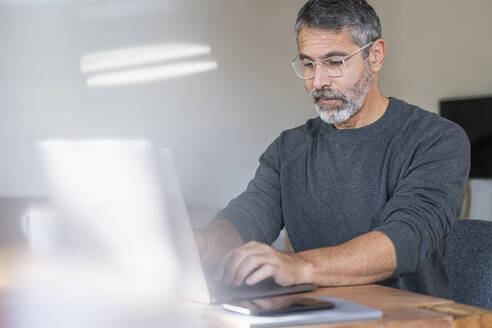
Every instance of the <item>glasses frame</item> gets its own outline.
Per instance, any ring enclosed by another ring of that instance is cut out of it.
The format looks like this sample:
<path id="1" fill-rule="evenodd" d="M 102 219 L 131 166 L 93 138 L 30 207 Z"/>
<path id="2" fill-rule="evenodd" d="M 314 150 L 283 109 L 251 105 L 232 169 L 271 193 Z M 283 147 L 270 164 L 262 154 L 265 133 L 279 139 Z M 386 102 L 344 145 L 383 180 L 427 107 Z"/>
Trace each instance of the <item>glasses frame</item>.
<path id="1" fill-rule="evenodd" d="M 338 75 L 331 74 L 324 69 L 322 61 L 317 61 L 307 60 L 314 65 L 314 72 L 312 76 L 307 77 L 297 72 L 296 67 L 297 62 L 301 61 L 300 54 L 296 55 L 297 56 L 292 59 L 291 63 L 297 76 L 301 79 L 306 80 L 314 78 L 316 74 L 316 65 L 320 65 L 321 69 L 330 77 L 343 77 L 346 67 L 346 60 L 365 49 L 370 46 L 375 42 L 372 41 L 360 48 L 345 56 L 333 56 L 325 59 L 324 61 L 328 60 L 334 57 L 340 57 L 343 63 L 342 73 Z"/>

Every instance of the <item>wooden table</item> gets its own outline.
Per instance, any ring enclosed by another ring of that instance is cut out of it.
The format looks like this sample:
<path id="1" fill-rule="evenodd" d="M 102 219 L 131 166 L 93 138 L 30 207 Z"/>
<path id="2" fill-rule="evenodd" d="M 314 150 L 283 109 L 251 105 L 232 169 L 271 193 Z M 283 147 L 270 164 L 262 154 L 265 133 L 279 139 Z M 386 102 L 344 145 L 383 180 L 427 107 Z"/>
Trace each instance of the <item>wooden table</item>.
<path id="1" fill-rule="evenodd" d="M 383 310 L 383 318 L 379 320 L 316 325 L 312 325 L 307 327 L 346 328 L 350 327 L 363 328 L 407 327 L 458 328 L 492 328 L 492 311 L 456 303 L 450 300 L 442 299 L 414 293 L 377 285 L 333 288 L 320 288 L 306 295 L 310 297 L 330 296 L 378 309 Z M 233 327 L 230 322 L 224 323 L 218 320 L 208 322 L 205 326 L 216 327 Z"/>
<path id="2" fill-rule="evenodd" d="M 360 323 L 356 327 L 455 327 L 492 327 L 492 312 L 484 309 L 458 304 L 452 301 L 404 291 L 387 287 L 376 285 L 335 288 L 324 288 L 316 291 L 312 294 L 318 296 L 326 295 L 343 299 L 356 303 L 379 309 L 383 311 L 383 316 L 382 320 Z M 354 327 L 354 324 L 339 324 L 337 325 L 324 325 L 324 327 Z"/>

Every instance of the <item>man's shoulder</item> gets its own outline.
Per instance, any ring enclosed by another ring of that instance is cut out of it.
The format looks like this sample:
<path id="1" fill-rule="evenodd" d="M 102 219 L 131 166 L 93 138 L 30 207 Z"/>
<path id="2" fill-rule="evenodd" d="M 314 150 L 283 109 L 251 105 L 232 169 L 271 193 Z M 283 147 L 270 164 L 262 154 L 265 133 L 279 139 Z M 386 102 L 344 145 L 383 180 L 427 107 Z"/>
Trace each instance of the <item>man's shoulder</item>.
<path id="1" fill-rule="evenodd" d="M 399 130 L 422 136 L 422 137 L 436 135 L 455 135 L 461 137 L 466 136 L 464 130 L 457 124 L 437 114 L 424 109 L 416 105 L 410 104 L 402 100 L 394 99 L 395 105 L 398 109 L 400 118 L 399 121 Z"/>
<path id="2" fill-rule="evenodd" d="M 309 140 L 318 134 L 320 129 L 322 126 L 322 121 L 318 118 L 313 119 L 309 119 L 305 124 L 289 129 L 283 131 L 270 146 L 266 152 L 269 154 L 275 153 L 282 164 L 285 164 L 298 155 L 303 152 L 309 143 Z"/>
<path id="3" fill-rule="evenodd" d="M 279 136 L 276 141 L 279 148 L 285 152 L 290 153 L 298 148 L 302 145 L 309 143 L 309 139 L 315 137 L 320 134 L 320 130 L 322 130 L 322 122 L 319 117 L 307 120 L 305 124 L 289 129 L 283 131 Z"/>
<path id="4" fill-rule="evenodd" d="M 321 131 L 323 127 L 324 122 L 318 117 L 316 118 L 308 119 L 305 123 L 299 126 L 289 129 L 285 130 L 280 134 L 279 138 L 282 139 L 294 140 L 297 139 L 303 139 L 307 137 L 313 137 L 318 135 Z"/>

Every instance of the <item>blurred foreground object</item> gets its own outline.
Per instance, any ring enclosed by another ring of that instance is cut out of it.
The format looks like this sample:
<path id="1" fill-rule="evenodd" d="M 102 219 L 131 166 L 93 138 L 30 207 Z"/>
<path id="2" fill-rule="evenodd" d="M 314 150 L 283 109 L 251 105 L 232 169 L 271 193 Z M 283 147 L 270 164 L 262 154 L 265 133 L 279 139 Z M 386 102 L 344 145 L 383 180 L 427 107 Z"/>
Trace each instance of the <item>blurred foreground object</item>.
<path id="1" fill-rule="evenodd" d="M 31 253 L 10 257 L 7 273 L 3 274 L 5 283 L 11 287 L 5 302 L 17 311 L 10 311 L 6 320 L 9 327 L 138 327 L 144 322 L 146 327 L 162 327 L 163 323 L 174 325 L 193 322 L 194 318 L 177 303 L 179 263 L 174 247 L 170 222 L 173 214 L 171 202 L 166 203 L 157 166 L 157 154 L 149 141 L 103 140 L 71 141 L 54 140 L 40 143 L 39 148 L 56 211 L 33 210 L 28 213 L 23 222 L 23 230 L 30 243 Z"/>

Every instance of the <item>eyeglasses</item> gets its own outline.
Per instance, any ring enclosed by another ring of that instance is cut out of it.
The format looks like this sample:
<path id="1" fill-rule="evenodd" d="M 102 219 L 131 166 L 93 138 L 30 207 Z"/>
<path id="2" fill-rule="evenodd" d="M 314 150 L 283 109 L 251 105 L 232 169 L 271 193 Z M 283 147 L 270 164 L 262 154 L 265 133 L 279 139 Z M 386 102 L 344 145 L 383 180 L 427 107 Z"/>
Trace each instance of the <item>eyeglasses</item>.
<path id="1" fill-rule="evenodd" d="M 347 59 L 368 47 L 374 43 L 372 41 L 364 46 L 349 54 L 345 56 L 334 56 L 324 59 L 321 61 L 313 61 L 305 58 L 301 59 L 300 55 L 298 55 L 293 59 L 291 63 L 298 77 L 302 79 L 310 79 L 314 77 L 316 73 L 316 65 L 320 65 L 323 71 L 330 77 L 339 77 L 343 76 L 346 66 L 346 59 Z"/>

